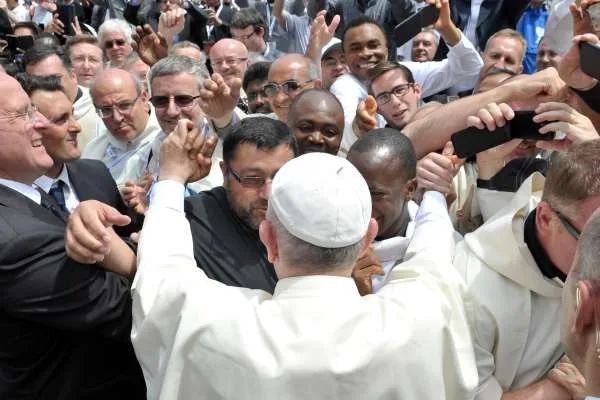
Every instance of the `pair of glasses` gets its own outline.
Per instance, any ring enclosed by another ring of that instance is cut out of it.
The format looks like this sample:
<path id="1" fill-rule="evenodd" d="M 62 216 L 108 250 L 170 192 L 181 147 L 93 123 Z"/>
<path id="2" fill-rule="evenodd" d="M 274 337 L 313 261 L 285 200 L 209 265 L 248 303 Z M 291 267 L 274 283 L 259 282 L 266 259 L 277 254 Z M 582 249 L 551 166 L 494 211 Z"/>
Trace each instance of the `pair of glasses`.
<path id="1" fill-rule="evenodd" d="M 217 59 L 211 59 L 210 61 L 212 66 L 226 65 L 230 65 L 232 66 L 236 65 L 241 62 L 247 61 L 247 58 L 235 58 L 231 57 L 233 58 Z"/>
<path id="2" fill-rule="evenodd" d="M 380 93 L 375 99 L 379 107 L 388 104 L 392 99 L 392 95 L 399 99 L 403 98 L 408 92 L 410 88 L 414 87 L 414 83 L 407 83 L 401 84 L 396 86 L 389 91 Z"/>
<path id="3" fill-rule="evenodd" d="M 232 38 L 239 41 L 244 41 L 250 39 L 255 33 L 255 31 L 252 32 L 248 34 L 237 35 L 233 35 L 232 33 Z"/>
<path id="4" fill-rule="evenodd" d="M 38 109 L 36 105 L 29 105 L 28 109 L 24 112 L 11 113 L 0 115 L 0 119 L 6 119 L 11 121 L 18 118 L 23 118 L 26 123 L 31 122 L 36 120 Z"/>
<path id="5" fill-rule="evenodd" d="M 98 114 L 102 119 L 106 119 L 112 117 L 113 117 L 115 109 L 122 115 L 127 115 L 131 112 L 134 105 L 137 101 L 140 96 L 139 94 L 136 98 L 131 101 L 126 101 L 119 103 L 114 106 L 105 106 L 96 108 Z"/>
<path id="6" fill-rule="evenodd" d="M 327 57 L 323 62 L 324 65 L 329 68 L 334 68 L 338 66 L 338 65 L 342 65 L 342 66 L 346 65 L 346 64 L 345 60 L 333 58 L 334 57 Z"/>
<path id="7" fill-rule="evenodd" d="M 272 97 L 276 95 L 280 90 L 286 95 L 294 92 L 304 87 L 310 83 L 314 80 L 309 80 L 301 84 L 294 80 L 290 80 L 281 84 L 273 83 L 275 82 L 270 82 L 264 85 L 263 90 L 267 97 Z"/>
<path id="8" fill-rule="evenodd" d="M 171 98 L 177 107 L 182 108 L 186 108 L 192 106 L 196 99 L 200 97 L 199 95 L 195 96 L 187 95 L 173 95 L 169 96 L 151 96 L 150 101 L 155 108 L 167 108 L 170 103 Z"/>
<path id="9" fill-rule="evenodd" d="M 228 169 L 237 181 L 244 187 L 250 189 L 259 189 L 263 188 L 266 183 L 269 179 L 259 176 L 240 176 L 239 174 L 229 167 Z M 273 177 L 270 180 L 272 181 Z"/>
<path id="10" fill-rule="evenodd" d="M 581 233 L 563 214 L 558 211 L 554 209 L 553 210 L 555 214 L 556 214 L 566 231 L 577 241 L 579 240 Z"/>
<path id="11" fill-rule="evenodd" d="M 115 40 L 109 40 L 105 42 L 104 43 L 104 48 L 107 49 L 111 49 L 116 46 L 119 47 L 124 46 L 126 43 L 127 42 L 123 39 L 117 39 Z"/>

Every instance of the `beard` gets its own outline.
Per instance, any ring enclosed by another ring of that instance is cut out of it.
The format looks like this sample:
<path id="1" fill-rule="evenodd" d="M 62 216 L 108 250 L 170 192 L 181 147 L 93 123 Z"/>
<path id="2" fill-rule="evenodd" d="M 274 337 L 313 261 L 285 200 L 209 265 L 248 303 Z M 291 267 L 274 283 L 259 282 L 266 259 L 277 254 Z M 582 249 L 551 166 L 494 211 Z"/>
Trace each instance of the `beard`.
<path id="1" fill-rule="evenodd" d="M 264 199 L 258 199 L 246 205 L 239 204 L 236 198 L 228 187 L 225 187 L 226 191 L 227 199 L 231 208 L 237 216 L 239 218 L 247 225 L 254 230 L 258 230 L 260 224 L 265 218 L 268 201 Z"/>

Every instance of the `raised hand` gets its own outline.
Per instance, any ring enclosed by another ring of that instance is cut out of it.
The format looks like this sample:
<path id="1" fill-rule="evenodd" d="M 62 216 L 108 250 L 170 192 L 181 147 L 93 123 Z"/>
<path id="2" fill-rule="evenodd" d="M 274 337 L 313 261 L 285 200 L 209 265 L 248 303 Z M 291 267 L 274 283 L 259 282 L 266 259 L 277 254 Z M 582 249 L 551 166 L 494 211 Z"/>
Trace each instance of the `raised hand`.
<path id="1" fill-rule="evenodd" d="M 60 20 L 58 14 L 54 14 L 52 21 L 45 26 L 44 31 L 45 32 L 51 33 L 55 33 L 59 35 L 64 35 L 64 25 Z"/>
<path id="2" fill-rule="evenodd" d="M 168 44 L 172 42 L 174 36 L 179 33 L 184 29 L 185 23 L 185 16 L 187 12 L 183 9 L 179 7 L 176 7 L 165 12 L 161 13 L 159 18 L 158 33 L 162 34 L 167 39 Z"/>
<path id="3" fill-rule="evenodd" d="M 172 180 L 183 183 L 193 182 L 202 179 L 208 175 L 212 166 L 211 157 L 217 142 L 216 136 L 212 135 L 204 137 L 192 121 L 185 119 L 181 119 L 176 128 L 165 140 L 161 146 L 160 155 L 160 171 L 159 180 Z"/>
<path id="4" fill-rule="evenodd" d="M 597 84 L 597 80 L 584 73 L 581 68 L 580 61 L 580 44 L 585 43 L 596 44 L 600 43 L 600 39 L 592 33 L 576 36 L 572 40 L 572 46 L 565 54 L 559 63 L 557 67 L 559 75 L 566 83 L 568 85 L 573 88 L 583 90 L 589 89 Z"/>
<path id="5" fill-rule="evenodd" d="M 138 26 L 132 35 L 133 41 L 134 39 L 136 49 L 140 57 L 147 65 L 152 66 L 161 59 L 168 56 L 168 43 L 164 36 L 160 33 L 155 33 L 151 27 L 147 24 L 142 27 Z"/>
<path id="6" fill-rule="evenodd" d="M 383 276 L 385 273 L 378 258 L 375 254 L 372 248 L 368 248 L 365 252 L 357 261 L 352 273 L 352 277 L 354 280 L 361 297 L 372 293 L 372 275 L 378 275 Z"/>
<path id="7" fill-rule="evenodd" d="M 352 127 L 356 135 L 360 138 L 366 133 L 377 128 L 378 126 L 376 117 L 377 109 L 377 104 L 373 96 L 369 95 L 357 105 L 356 115 L 352 124 Z"/>
<path id="8" fill-rule="evenodd" d="M 202 88 L 199 93 L 200 99 L 199 103 L 206 116 L 213 120 L 219 120 L 225 117 L 230 116 L 237 105 L 240 96 L 241 80 L 235 77 L 231 82 L 231 86 L 228 85 L 220 74 L 214 73 L 211 79 L 206 79 Z"/>
<path id="9" fill-rule="evenodd" d="M 536 142 L 537 147 L 546 149 L 561 150 L 573 144 L 579 143 L 591 140 L 598 139 L 599 135 L 590 119 L 583 115 L 567 104 L 556 102 L 551 102 L 539 104 L 535 111 L 537 114 L 533 119 L 534 122 L 548 122 L 544 126 L 539 129 L 540 133 L 561 132 L 567 136 L 561 140 L 540 141 Z"/>

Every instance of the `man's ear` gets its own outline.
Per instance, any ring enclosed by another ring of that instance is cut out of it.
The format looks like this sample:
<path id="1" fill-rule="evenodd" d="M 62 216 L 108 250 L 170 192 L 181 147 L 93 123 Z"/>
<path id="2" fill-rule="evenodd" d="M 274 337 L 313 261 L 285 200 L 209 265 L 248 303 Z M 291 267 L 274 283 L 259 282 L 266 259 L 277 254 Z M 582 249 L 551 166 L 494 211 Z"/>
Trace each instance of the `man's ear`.
<path id="1" fill-rule="evenodd" d="M 405 185 L 404 191 L 404 195 L 405 201 L 407 201 L 411 200 L 417 188 L 417 180 L 418 179 L 414 178 L 408 181 Z"/>
<path id="2" fill-rule="evenodd" d="M 535 221 L 538 233 L 541 238 L 548 238 L 553 235 L 553 231 L 552 226 L 554 217 L 554 213 L 549 204 L 543 201 L 538 204 L 536 210 Z"/>
<path id="3" fill-rule="evenodd" d="M 414 83 L 414 89 L 415 95 L 417 99 L 417 101 L 421 99 L 422 89 L 419 83 Z"/>
<path id="4" fill-rule="evenodd" d="M 596 304 L 597 299 L 592 292 L 592 286 L 589 281 L 579 281 L 576 285 L 576 302 L 575 317 L 573 320 L 573 331 L 579 335 L 583 335 L 586 330 L 594 326 L 596 320 L 595 317 L 595 313 L 597 310 Z M 595 328 L 600 330 L 600 327 Z"/>
<path id="5" fill-rule="evenodd" d="M 279 261 L 278 246 L 274 230 L 271 222 L 265 219 L 261 223 L 259 227 L 259 236 L 267 251 L 268 259 L 270 263 L 274 264 Z"/>
<path id="6" fill-rule="evenodd" d="M 78 81 L 77 76 L 74 70 L 75 69 L 71 69 L 70 73 L 69 74 L 71 78 L 76 83 L 74 84 L 78 85 Z"/>
<path id="7" fill-rule="evenodd" d="M 266 41 L 265 36 L 265 28 L 263 27 L 257 27 L 255 31 L 257 35 L 261 37 Z"/>

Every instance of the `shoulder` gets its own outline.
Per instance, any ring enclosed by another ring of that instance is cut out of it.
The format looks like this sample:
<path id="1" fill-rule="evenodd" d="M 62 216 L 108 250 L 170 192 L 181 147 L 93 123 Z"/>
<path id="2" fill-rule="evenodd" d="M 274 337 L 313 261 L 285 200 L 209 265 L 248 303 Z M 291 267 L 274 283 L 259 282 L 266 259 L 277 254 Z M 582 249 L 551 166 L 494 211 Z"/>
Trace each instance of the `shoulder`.
<path id="1" fill-rule="evenodd" d="M 225 189 L 221 186 L 205 191 L 203 191 L 195 195 L 185 198 L 184 209 L 188 219 L 202 219 L 210 214 L 214 214 L 216 210 L 221 209 L 227 202 Z"/>

